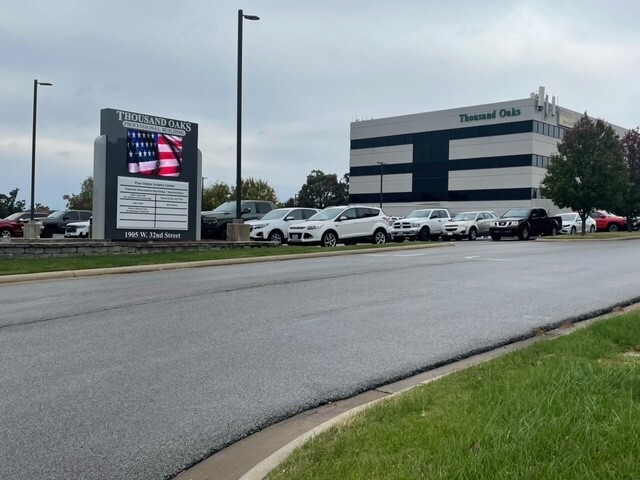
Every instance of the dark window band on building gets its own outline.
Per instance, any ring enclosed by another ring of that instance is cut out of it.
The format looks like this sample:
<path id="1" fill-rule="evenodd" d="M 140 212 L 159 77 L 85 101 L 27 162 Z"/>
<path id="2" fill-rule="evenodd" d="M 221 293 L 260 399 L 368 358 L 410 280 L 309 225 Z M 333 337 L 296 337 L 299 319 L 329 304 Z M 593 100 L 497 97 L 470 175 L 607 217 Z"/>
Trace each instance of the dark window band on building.
<path id="1" fill-rule="evenodd" d="M 429 143 L 432 147 L 448 148 L 448 140 L 453 140 L 514 134 L 531 132 L 560 139 L 564 138 L 565 128 L 533 120 L 517 122 L 469 127 L 409 134 L 404 134 L 381 137 L 351 140 L 351 149 L 375 148 L 410 144 L 423 143 L 427 140 L 426 135 L 433 137 Z"/>
<path id="2" fill-rule="evenodd" d="M 505 201 L 528 200 L 538 197 L 538 193 L 536 188 L 528 188 L 523 188 L 492 189 L 478 190 L 439 191 L 435 190 L 395 193 L 383 193 L 383 203 L 436 202 L 453 201 L 451 202 L 464 201 L 468 202 L 475 201 Z M 350 195 L 350 202 L 357 204 L 374 204 L 380 201 L 380 194 L 379 193 L 357 194 Z"/>

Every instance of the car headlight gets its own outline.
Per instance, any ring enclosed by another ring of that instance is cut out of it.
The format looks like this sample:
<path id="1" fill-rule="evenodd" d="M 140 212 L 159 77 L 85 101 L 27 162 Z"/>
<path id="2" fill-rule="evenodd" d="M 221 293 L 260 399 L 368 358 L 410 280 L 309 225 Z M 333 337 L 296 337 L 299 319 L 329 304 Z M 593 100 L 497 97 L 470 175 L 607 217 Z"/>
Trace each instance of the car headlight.
<path id="1" fill-rule="evenodd" d="M 411 227 L 413 228 L 417 228 L 421 225 L 418 223 L 411 223 Z"/>
<path id="2" fill-rule="evenodd" d="M 320 226 L 316 225 L 311 225 L 306 227 L 308 231 L 309 230 L 313 230 L 321 228 Z"/>
<path id="3" fill-rule="evenodd" d="M 262 224 L 254 224 L 253 227 L 255 229 L 259 229 L 264 228 L 269 224 L 264 223 Z"/>

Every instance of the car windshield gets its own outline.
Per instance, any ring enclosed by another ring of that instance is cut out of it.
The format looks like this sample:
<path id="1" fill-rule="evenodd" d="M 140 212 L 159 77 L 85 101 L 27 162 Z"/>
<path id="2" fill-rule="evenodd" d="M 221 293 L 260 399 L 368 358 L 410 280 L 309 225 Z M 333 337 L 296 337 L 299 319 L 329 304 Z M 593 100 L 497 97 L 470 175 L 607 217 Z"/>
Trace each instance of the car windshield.
<path id="1" fill-rule="evenodd" d="M 263 216 L 262 216 L 261 220 L 278 220 L 284 218 L 290 211 L 290 209 L 275 209 L 270 211 Z"/>
<path id="2" fill-rule="evenodd" d="M 224 203 L 220 205 L 211 212 L 213 213 L 232 213 L 236 211 L 236 202 L 230 201 Z"/>
<path id="3" fill-rule="evenodd" d="M 432 210 L 415 210 L 411 212 L 410 212 L 408 216 L 406 217 L 411 218 L 429 218 L 431 211 Z"/>
<path id="4" fill-rule="evenodd" d="M 315 214 L 308 219 L 309 221 L 326 220 L 332 220 L 345 209 L 341 207 L 329 207 Z"/>
<path id="5" fill-rule="evenodd" d="M 50 214 L 47 218 L 61 218 L 65 212 L 66 211 L 61 210 L 59 211 L 57 211 Z"/>
<path id="6" fill-rule="evenodd" d="M 475 219 L 476 217 L 476 213 L 474 212 L 463 212 L 465 213 L 460 213 L 456 215 L 453 219 L 453 221 L 471 221 Z"/>
<path id="7" fill-rule="evenodd" d="M 528 217 L 530 210 L 525 208 L 515 208 L 508 210 L 503 216 L 502 214 L 502 218 L 510 218 L 514 217 L 517 218 L 524 217 Z"/>

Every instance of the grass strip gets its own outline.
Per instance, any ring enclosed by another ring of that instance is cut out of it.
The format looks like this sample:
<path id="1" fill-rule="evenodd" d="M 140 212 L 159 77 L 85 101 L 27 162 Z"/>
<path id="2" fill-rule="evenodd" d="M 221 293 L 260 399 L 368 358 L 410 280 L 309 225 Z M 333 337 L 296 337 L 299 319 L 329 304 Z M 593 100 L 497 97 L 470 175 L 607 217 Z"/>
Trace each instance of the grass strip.
<path id="1" fill-rule="evenodd" d="M 566 480 L 639 479 L 640 472 L 640 314 L 633 312 L 604 320 L 553 341 L 539 342 L 525 349 L 457 373 L 389 399 L 359 414 L 346 424 L 333 428 L 304 445 L 270 475 L 269 480 L 385 479 L 489 479 Z"/>
<path id="2" fill-rule="evenodd" d="M 387 248 L 395 248 L 403 246 L 427 246 L 430 242 L 410 242 L 412 243 L 376 245 L 367 244 L 335 247 L 330 249 L 318 247 L 302 246 L 266 246 L 235 248 L 224 248 L 204 251 L 151 253 L 73 257 L 44 258 L 30 259 L 6 259 L 0 260 L 0 275 L 8 275 L 47 272 L 103 268 L 170 263 L 193 262 L 198 261 L 264 257 L 285 255 L 309 254 L 322 252 Z M 431 242 L 431 246 L 438 246 L 442 242 Z"/>

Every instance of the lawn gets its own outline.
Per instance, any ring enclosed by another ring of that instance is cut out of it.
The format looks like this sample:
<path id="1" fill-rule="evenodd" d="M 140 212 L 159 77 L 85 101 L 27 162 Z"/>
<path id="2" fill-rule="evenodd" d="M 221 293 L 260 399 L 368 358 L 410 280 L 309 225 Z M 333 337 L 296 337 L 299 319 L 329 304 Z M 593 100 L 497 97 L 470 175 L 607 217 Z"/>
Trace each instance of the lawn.
<path id="1" fill-rule="evenodd" d="M 640 479 L 640 313 L 632 312 L 597 322 L 588 327 L 553 340 L 538 342 L 527 348 L 421 386 L 377 404 L 354 417 L 345 424 L 331 429 L 302 446 L 269 476 L 269 480 L 315 479 L 319 480 L 380 479 L 561 479 L 565 480 Z"/>
<path id="2" fill-rule="evenodd" d="M 96 269 L 131 266 L 176 263 L 204 262 L 214 260 L 224 260 L 278 256 L 335 254 L 343 251 L 366 250 L 385 248 L 430 247 L 445 246 L 445 242 L 406 242 L 402 243 L 388 243 L 384 245 L 378 245 L 366 244 L 328 248 L 305 246 L 284 246 L 274 247 L 268 246 L 252 248 L 229 248 L 214 250 L 194 252 L 172 252 L 140 254 L 93 256 L 54 258 L 22 259 L 6 259 L 0 260 L 0 275 L 8 275 L 75 270 Z"/>

